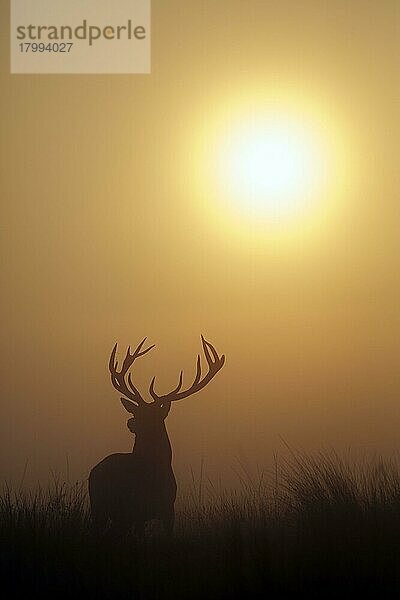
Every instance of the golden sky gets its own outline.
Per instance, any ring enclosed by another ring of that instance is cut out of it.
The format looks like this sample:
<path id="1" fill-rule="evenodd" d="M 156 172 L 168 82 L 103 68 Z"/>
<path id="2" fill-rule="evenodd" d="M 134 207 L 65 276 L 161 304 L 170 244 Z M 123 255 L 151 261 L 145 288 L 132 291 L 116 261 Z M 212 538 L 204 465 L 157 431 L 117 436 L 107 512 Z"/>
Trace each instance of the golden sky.
<path id="1" fill-rule="evenodd" d="M 1 305 L 2 327 L 1 370 L 0 468 L 2 477 L 20 478 L 27 460 L 30 478 L 46 478 L 51 469 L 64 470 L 67 459 L 74 477 L 84 477 L 91 466 L 109 452 L 130 450 L 131 441 L 125 413 L 108 379 L 107 361 L 114 342 L 137 344 L 146 334 L 157 347 L 137 368 L 136 380 L 144 390 L 155 373 L 160 390 L 174 385 L 182 366 L 191 378 L 202 332 L 227 358 L 226 366 L 205 391 L 174 406 L 168 419 L 178 477 L 183 480 L 203 455 L 206 469 L 213 476 L 230 474 L 239 460 L 253 468 L 270 464 L 273 452 L 282 450 L 281 436 L 294 446 L 310 449 L 331 447 L 390 453 L 398 451 L 400 422 L 399 263 L 399 3 L 395 0 L 278 0 L 152 0 L 152 75 L 9 75 L 9 2 L 1 0 L 0 73 Z M 221 130 L 271 105 L 297 112 L 316 125 L 334 147 L 341 175 L 335 171 L 320 201 L 329 203 L 328 213 L 310 226 L 299 218 L 286 233 L 277 235 L 253 220 L 238 221 L 209 174 Z"/>

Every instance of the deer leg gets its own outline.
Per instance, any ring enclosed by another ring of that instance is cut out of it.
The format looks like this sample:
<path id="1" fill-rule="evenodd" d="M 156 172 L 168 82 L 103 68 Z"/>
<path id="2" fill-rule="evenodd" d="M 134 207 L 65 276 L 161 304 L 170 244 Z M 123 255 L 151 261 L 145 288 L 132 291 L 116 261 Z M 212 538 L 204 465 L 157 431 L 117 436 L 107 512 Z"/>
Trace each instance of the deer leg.
<path id="1" fill-rule="evenodd" d="M 97 512 L 92 512 L 90 525 L 92 530 L 98 533 L 103 533 L 106 531 L 108 523 L 108 516 L 107 514 L 102 512 L 96 511 Z"/>
<path id="2" fill-rule="evenodd" d="M 171 509 L 164 513 L 163 517 L 162 515 L 162 520 L 165 533 L 168 537 L 171 537 L 173 533 L 174 526 L 175 520 L 175 514 L 173 506 Z"/>
<path id="3" fill-rule="evenodd" d="M 145 536 L 145 521 L 143 520 L 139 520 L 134 522 L 134 532 L 138 540 L 143 540 Z"/>

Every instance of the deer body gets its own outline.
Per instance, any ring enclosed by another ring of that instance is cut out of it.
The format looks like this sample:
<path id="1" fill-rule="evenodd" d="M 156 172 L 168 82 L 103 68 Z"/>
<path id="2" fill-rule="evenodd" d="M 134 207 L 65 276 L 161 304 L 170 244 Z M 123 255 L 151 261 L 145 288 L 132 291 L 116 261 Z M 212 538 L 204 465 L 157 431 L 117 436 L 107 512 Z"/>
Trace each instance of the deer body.
<path id="1" fill-rule="evenodd" d="M 155 436 L 149 437 L 138 435 L 132 453 L 119 453 L 108 456 L 92 469 L 89 479 L 89 490 L 92 507 L 92 514 L 97 525 L 104 527 L 109 519 L 117 529 L 126 530 L 133 526 L 140 532 L 145 522 L 152 519 L 161 519 L 167 532 L 172 529 L 174 518 L 174 505 L 177 487 L 172 467 L 172 450 L 164 422 Z"/>
<path id="2" fill-rule="evenodd" d="M 129 348 L 120 372 L 115 361 L 116 345 L 110 359 L 111 380 L 115 388 L 126 397 L 120 399 L 126 410 L 134 415 L 127 423 L 128 429 L 137 436 L 131 453 L 116 453 L 105 458 L 92 469 L 89 476 L 89 491 L 92 520 L 97 527 L 103 528 L 110 522 L 115 529 L 123 532 L 135 528 L 138 533 L 143 533 L 145 522 L 152 519 L 160 519 L 168 533 L 172 532 L 174 521 L 174 505 L 177 487 L 172 465 L 172 449 L 165 423 L 172 402 L 188 396 L 203 388 L 223 365 L 225 357 L 219 357 L 213 346 L 202 338 L 203 347 L 209 368 L 207 375 L 201 380 L 201 371 L 200 356 L 198 356 L 196 376 L 191 388 L 181 391 L 183 380 L 182 371 L 177 388 L 165 396 L 158 396 L 154 390 L 154 377 L 149 389 L 153 402 L 149 403 L 145 402 L 133 384 L 129 370 L 135 359 L 149 351 L 153 346 L 141 352 L 145 339 L 131 356 Z M 128 385 L 125 379 L 128 373 Z"/>

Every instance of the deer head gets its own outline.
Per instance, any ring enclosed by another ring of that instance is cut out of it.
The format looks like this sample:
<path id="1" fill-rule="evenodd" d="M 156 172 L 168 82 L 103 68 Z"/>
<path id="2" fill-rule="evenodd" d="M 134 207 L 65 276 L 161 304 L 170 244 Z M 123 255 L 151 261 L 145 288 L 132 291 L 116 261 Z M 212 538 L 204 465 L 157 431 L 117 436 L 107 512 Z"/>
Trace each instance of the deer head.
<path id="1" fill-rule="evenodd" d="M 177 387 L 165 395 L 158 395 L 155 391 L 155 377 L 150 381 L 149 392 L 152 398 L 152 402 L 145 401 L 133 382 L 129 371 L 135 360 L 150 351 L 155 345 L 142 349 L 147 338 L 144 338 L 132 354 L 129 346 L 120 370 L 118 370 L 118 363 L 116 359 L 117 345 L 116 343 L 110 356 L 109 367 L 112 384 L 117 391 L 122 394 L 121 401 L 125 409 L 135 416 L 127 421 L 128 429 L 135 434 L 140 430 L 150 430 L 163 422 L 168 414 L 171 406 L 171 402 L 178 401 L 198 392 L 208 384 L 222 367 L 225 361 L 225 355 L 220 356 L 212 345 L 201 336 L 203 350 L 208 366 L 208 372 L 202 377 L 201 358 L 199 354 L 197 358 L 196 374 L 192 385 L 186 389 L 182 389 L 183 381 L 183 371 L 181 371 Z"/>

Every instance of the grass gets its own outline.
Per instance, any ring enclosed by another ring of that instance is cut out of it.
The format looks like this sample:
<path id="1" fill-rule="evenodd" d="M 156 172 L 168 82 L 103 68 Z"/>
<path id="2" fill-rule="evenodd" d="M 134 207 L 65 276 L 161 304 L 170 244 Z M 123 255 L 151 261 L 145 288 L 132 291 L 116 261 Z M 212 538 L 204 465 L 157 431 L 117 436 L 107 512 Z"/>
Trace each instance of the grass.
<path id="1" fill-rule="evenodd" d="M 297 452 L 277 465 L 273 473 L 260 475 L 256 482 L 244 473 L 240 492 L 225 492 L 194 478 L 192 487 L 180 503 L 174 537 L 167 540 L 155 525 L 150 524 L 144 542 L 128 535 L 123 539 L 115 539 L 109 533 L 97 534 L 91 531 L 85 484 L 70 486 L 55 480 L 48 490 L 23 493 L 6 488 L 0 498 L 0 566 L 1 588 L 7 599 L 28 593 L 30 597 L 40 598 L 49 593 L 60 598 L 137 598 L 142 600 L 161 598 L 260 598 L 284 598 L 298 596 L 332 598 L 352 596 L 356 593 L 382 598 L 396 597 L 400 590 L 400 470 L 396 462 L 377 460 L 354 463 L 332 452 L 308 455 Z"/>

